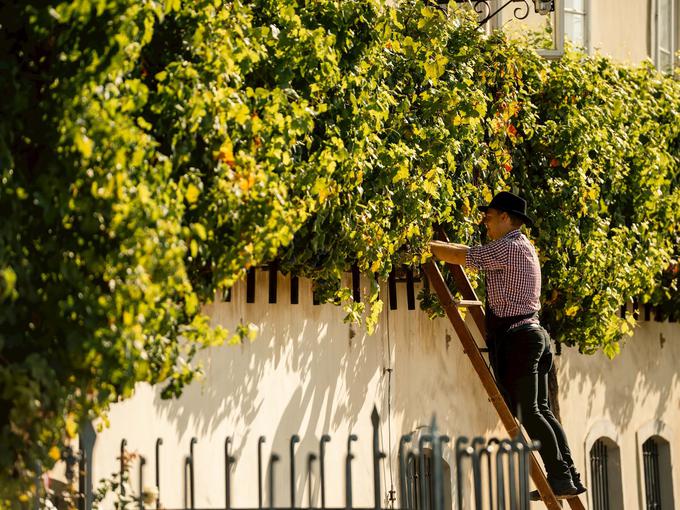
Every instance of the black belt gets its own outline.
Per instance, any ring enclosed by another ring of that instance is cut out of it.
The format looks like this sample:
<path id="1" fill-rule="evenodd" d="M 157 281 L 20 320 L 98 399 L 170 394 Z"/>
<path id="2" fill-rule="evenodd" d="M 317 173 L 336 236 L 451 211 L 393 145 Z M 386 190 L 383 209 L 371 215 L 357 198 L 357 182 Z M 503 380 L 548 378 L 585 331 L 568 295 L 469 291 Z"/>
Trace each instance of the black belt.
<path id="1" fill-rule="evenodd" d="M 526 331 L 539 330 L 544 328 L 538 323 L 529 323 L 527 324 L 523 324 L 509 329 L 505 334 L 507 335 L 522 331 Z"/>

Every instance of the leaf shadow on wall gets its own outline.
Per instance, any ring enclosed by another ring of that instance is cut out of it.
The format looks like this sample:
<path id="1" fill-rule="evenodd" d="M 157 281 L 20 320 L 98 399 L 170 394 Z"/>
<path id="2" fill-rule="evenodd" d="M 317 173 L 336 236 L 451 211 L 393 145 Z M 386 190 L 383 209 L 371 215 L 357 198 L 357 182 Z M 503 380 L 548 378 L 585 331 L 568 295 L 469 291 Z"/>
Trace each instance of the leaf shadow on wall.
<path id="1" fill-rule="evenodd" d="M 365 333 L 358 333 L 351 339 L 350 326 L 342 322 L 343 310 L 331 304 L 313 306 L 309 282 L 300 280 L 300 305 L 290 305 L 290 279 L 278 275 L 277 304 L 268 304 L 267 272 L 257 272 L 256 303 L 245 303 L 245 282 L 239 282 L 233 290 L 231 302 L 210 304 L 207 309 L 214 321 L 232 330 L 239 320 L 256 324 L 260 328 L 257 338 L 251 343 L 211 348 L 200 355 L 206 374 L 202 381 L 191 384 L 178 400 L 161 400 L 160 389 L 155 390 L 154 406 L 161 417 L 173 424 L 179 435 L 189 434 L 199 436 L 202 452 L 209 449 L 205 443 L 210 441 L 211 457 L 217 459 L 227 435 L 233 436 L 232 454 L 237 460 L 256 456 L 258 436 L 266 435 L 266 442 L 263 446 L 263 472 L 268 465 L 270 452 L 275 451 L 281 458 L 277 486 L 288 487 L 289 444 L 291 435 L 298 434 L 301 442 L 296 445 L 296 484 L 300 505 L 307 485 L 306 460 L 309 452 L 318 453 L 320 436 L 326 432 L 343 431 L 329 443 L 329 462 L 337 463 L 345 453 L 347 434 L 356 426 L 366 399 L 366 390 L 381 372 L 380 345 L 366 340 Z M 250 504 L 254 506 L 257 480 L 252 476 L 244 481 L 248 487 Z M 286 501 L 288 491 L 278 490 L 278 501 Z M 316 482 L 312 499 L 318 499 L 319 488 Z M 268 472 L 264 472 L 264 486 L 268 487 Z M 197 494 L 205 492 L 197 487 Z"/>
<path id="2" fill-rule="evenodd" d="M 639 421 L 645 422 L 651 419 L 662 419 L 668 410 L 677 405 L 672 396 L 677 394 L 680 381 L 677 369 L 680 364 L 680 350 L 677 342 L 661 342 L 660 338 L 678 337 L 678 325 L 670 323 L 644 322 L 639 324 L 633 337 L 627 338 L 621 349 L 621 353 L 611 361 L 601 351 L 591 356 L 577 354 L 575 349 L 566 356 L 558 358 L 560 370 L 560 395 L 582 399 L 585 415 L 590 421 L 607 417 L 622 433 Z M 645 410 L 654 401 L 653 409 Z"/>

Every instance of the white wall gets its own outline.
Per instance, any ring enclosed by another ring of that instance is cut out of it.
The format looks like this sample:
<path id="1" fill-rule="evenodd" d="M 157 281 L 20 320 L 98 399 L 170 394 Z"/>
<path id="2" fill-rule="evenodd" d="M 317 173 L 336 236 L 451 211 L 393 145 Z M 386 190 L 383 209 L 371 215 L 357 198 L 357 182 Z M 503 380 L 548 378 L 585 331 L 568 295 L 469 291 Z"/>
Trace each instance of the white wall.
<path id="1" fill-rule="evenodd" d="M 261 333 L 253 343 L 215 348 L 203 354 L 206 375 L 202 382 L 191 385 L 178 401 L 161 401 L 158 389 L 140 385 L 134 398 L 114 406 L 110 414 L 111 426 L 98 435 L 94 450 L 94 477 L 98 479 L 118 470 L 117 456 L 121 438 L 146 457 L 145 481 L 152 486 L 154 471 L 154 446 L 157 436 L 165 440 L 161 450 L 161 496 L 166 508 L 183 506 L 183 458 L 188 454 L 190 437 L 197 436 L 196 507 L 219 507 L 224 505 L 224 440 L 232 435 L 237 463 L 232 475 L 234 507 L 257 507 L 257 442 L 260 435 L 268 437 L 264 445 L 265 463 L 272 449 L 282 457 L 277 476 L 277 505 L 289 505 L 288 452 L 290 434 L 300 434 L 296 464 L 297 505 L 308 505 L 306 458 L 309 451 L 318 452 L 318 440 L 325 431 L 331 435 L 326 461 L 328 506 L 344 506 L 344 461 L 348 433 L 356 433 L 353 492 L 355 505 L 373 505 L 370 413 L 375 403 L 382 418 L 381 435 L 385 452 L 391 439 L 392 474 L 397 492 L 397 450 L 399 436 L 428 424 L 434 411 L 442 431 L 452 436 L 504 435 L 497 418 L 449 323 L 443 318 L 431 322 L 421 310 L 407 311 L 404 284 L 398 284 L 398 309 L 384 313 L 374 336 L 342 322 L 343 311 L 332 305 L 312 306 L 308 281 L 300 280 L 300 305 L 289 305 L 289 280 L 279 275 L 279 304 L 267 304 L 267 273 L 257 272 L 256 304 L 245 304 L 245 284 L 235 287 L 232 301 L 207 307 L 215 322 L 230 327 L 241 319 L 257 324 Z M 606 420 L 619 432 L 626 510 L 638 508 L 640 493 L 636 433 L 650 421 L 665 422 L 674 459 L 677 455 L 680 390 L 680 326 L 653 323 L 643 323 L 634 337 L 627 341 L 620 356 L 611 362 L 602 355 L 583 356 L 568 347 L 559 359 L 562 417 L 579 468 L 583 471 L 586 463 L 585 441 L 595 422 Z M 387 405 L 388 371 L 392 367 L 391 438 L 388 434 Z M 319 505 L 318 473 L 313 480 L 312 501 Z M 673 474 L 675 495 L 680 495 L 678 468 Z M 383 489 L 391 477 L 387 467 L 383 473 Z M 450 448 L 444 456 L 453 465 Z"/>

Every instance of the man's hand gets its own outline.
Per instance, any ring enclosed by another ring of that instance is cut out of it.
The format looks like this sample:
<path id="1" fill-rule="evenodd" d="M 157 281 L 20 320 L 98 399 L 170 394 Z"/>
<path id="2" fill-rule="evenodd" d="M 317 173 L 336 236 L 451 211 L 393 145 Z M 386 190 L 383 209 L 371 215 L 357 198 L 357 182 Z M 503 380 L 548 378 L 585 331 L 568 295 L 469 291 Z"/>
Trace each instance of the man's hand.
<path id="1" fill-rule="evenodd" d="M 434 256 L 439 259 L 446 262 L 463 266 L 465 265 L 466 257 L 469 250 L 469 247 L 465 245 L 452 243 L 447 243 L 440 241 L 430 241 L 429 246 L 431 251 Z"/>

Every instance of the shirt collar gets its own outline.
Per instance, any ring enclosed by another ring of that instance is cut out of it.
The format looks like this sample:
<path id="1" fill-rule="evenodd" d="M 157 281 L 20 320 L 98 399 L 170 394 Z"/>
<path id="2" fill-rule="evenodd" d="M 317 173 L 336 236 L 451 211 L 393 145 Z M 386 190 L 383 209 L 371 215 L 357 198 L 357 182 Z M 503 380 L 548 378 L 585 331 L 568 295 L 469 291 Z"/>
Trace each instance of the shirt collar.
<path id="1" fill-rule="evenodd" d="M 512 230 L 505 235 L 504 235 L 502 239 L 513 239 L 519 237 L 521 234 L 521 232 L 519 228 Z"/>

